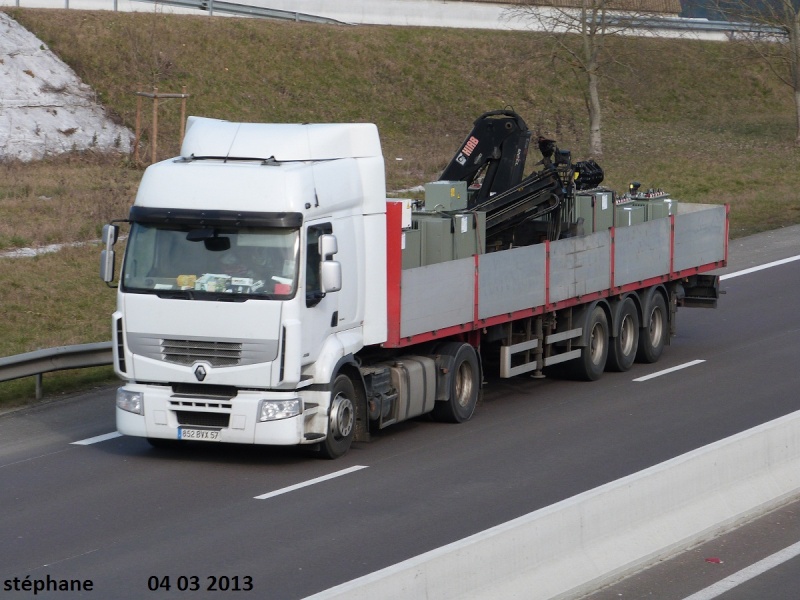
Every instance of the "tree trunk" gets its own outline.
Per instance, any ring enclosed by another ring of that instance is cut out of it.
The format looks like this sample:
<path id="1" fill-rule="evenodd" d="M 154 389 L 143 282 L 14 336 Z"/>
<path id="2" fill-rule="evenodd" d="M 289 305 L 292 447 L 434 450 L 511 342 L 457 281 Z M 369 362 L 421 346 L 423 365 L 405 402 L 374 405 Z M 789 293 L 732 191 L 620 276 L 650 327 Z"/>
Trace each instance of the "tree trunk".
<path id="1" fill-rule="evenodd" d="M 589 152 L 590 158 L 601 161 L 603 157 L 601 123 L 601 105 L 599 95 L 599 78 L 596 72 L 592 68 L 587 72 L 588 80 L 589 106 L 589 127 L 590 131 L 589 144 Z"/>
<path id="2" fill-rule="evenodd" d="M 796 12 L 793 21 L 790 33 L 791 59 L 790 67 L 792 70 L 792 85 L 794 94 L 794 98 L 796 117 L 796 129 L 795 146 L 800 148 L 800 12 Z"/>

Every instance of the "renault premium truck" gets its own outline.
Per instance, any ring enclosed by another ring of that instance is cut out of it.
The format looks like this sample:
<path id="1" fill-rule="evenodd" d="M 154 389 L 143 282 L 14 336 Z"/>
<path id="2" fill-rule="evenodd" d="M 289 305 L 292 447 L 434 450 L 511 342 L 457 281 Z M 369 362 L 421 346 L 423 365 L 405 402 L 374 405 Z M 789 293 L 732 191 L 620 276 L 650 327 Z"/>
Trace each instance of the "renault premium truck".
<path id="1" fill-rule="evenodd" d="M 602 169 L 592 161 L 576 163 L 551 140 L 536 139 L 543 158 L 525 175 L 531 133 L 519 115 L 497 110 L 480 116 L 438 181 L 426 183 L 424 200 L 387 200 L 383 157 L 377 127 L 371 124 L 259 124 L 190 117 L 179 156 L 147 167 L 127 219 L 104 226 L 101 277 L 115 283 L 115 249 L 123 221 L 127 232 L 112 323 L 115 372 L 124 382 L 115 399 L 118 432 L 146 438 L 155 446 L 193 441 L 277 445 L 306 445 L 329 459 L 345 455 L 353 441 L 367 441 L 373 431 L 428 413 L 440 421 L 464 422 L 473 415 L 484 376 L 544 375 L 556 368 L 576 379 L 595 380 L 606 370 L 626 371 L 635 361 L 656 362 L 674 331 L 678 306 L 715 307 L 719 280 L 708 272 L 726 264 L 728 244 L 728 207 L 679 203 L 661 191 L 632 189 L 622 196 L 602 187 Z"/>

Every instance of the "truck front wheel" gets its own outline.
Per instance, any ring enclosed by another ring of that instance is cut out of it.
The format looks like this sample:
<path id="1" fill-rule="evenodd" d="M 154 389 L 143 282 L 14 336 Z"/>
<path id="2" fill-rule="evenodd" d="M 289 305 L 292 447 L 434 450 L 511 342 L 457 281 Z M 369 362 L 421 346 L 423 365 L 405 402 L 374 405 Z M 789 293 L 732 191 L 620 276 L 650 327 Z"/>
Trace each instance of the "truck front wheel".
<path id="1" fill-rule="evenodd" d="M 455 351 L 449 379 L 447 400 L 434 402 L 433 417 L 438 421 L 456 423 L 465 422 L 471 418 L 477 403 L 480 385 L 480 368 L 475 350 L 470 344 L 448 344 L 447 350 Z M 449 354 L 446 350 L 441 354 Z"/>
<path id="2" fill-rule="evenodd" d="M 335 379 L 331 392 L 331 403 L 328 421 L 328 430 L 326 438 L 321 444 L 320 451 L 325 458 L 334 459 L 344 455 L 349 449 L 354 437 L 356 418 L 356 410 L 355 406 L 356 398 L 355 388 L 350 378 L 343 374 L 338 374 Z"/>

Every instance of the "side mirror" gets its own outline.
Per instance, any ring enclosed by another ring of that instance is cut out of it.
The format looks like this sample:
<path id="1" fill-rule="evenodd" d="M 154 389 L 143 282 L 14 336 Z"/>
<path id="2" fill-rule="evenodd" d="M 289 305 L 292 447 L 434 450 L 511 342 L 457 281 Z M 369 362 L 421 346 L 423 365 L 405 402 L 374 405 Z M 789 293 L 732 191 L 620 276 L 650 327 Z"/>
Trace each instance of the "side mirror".
<path id="1" fill-rule="evenodd" d="M 101 251 L 100 272 L 100 277 L 104 282 L 109 283 L 114 280 L 115 260 L 115 252 L 113 248 L 118 238 L 119 227 L 115 225 L 107 224 L 103 226 L 102 235 L 102 242 L 104 243 L 105 249 Z"/>
<path id="2" fill-rule="evenodd" d="M 341 291 L 342 286 L 342 273 L 341 264 L 337 261 L 327 260 L 320 263 L 320 275 L 321 291 L 325 293 Z"/>
<path id="3" fill-rule="evenodd" d="M 319 237 L 319 253 L 323 261 L 328 260 L 330 256 L 335 255 L 338 251 L 338 245 L 336 237 L 332 234 L 324 234 Z"/>

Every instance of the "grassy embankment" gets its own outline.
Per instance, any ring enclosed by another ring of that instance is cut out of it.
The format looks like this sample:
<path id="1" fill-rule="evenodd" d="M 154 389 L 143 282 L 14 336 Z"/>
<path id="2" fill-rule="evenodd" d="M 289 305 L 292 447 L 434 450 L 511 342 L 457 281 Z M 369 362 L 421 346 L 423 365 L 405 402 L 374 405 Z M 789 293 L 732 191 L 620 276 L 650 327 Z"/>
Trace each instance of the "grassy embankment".
<path id="1" fill-rule="evenodd" d="M 586 150 L 586 117 L 579 84 L 569 71 L 553 72 L 544 38 L 532 33 L 405 28 L 325 26 L 240 19 L 75 11 L 10 9 L 10 14 L 44 41 L 92 87 L 110 112 L 132 128 L 135 122 L 136 91 L 179 92 L 184 85 L 191 96 L 188 113 L 233 120 L 291 122 L 367 121 L 378 123 L 384 148 L 389 189 L 403 189 L 435 179 L 481 112 L 512 106 L 535 132 L 553 136 L 579 160 Z M 614 67 L 602 87 L 606 184 L 620 191 L 634 178 L 647 187 L 663 187 L 683 201 L 731 204 L 732 237 L 800 222 L 800 153 L 791 146 L 794 136 L 791 95 L 759 64 L 728 44 L 649 39 L 612 40 L 613 52 L 628 65 Z M 142 170 L 126 159 L 79 155 L 30 164 L 0 163 L 0 250 L 97 239 L 103 222 L 126 215 Z M 0 296 L 4 318 L 0 327 L 0 357 L 60 345 L 108 340 L 115 293 L 97 278 L 99 248 L 88 245 L 33 258 L 0 259 Z M 179 145 L 179 103 L 162 101 L 159 125 L 159 157 L 176 155 Z M 109 368 L 46 375 L 44 391 L 52 393 L 112 378 Z M 32 379 L 0 384 L 0 408 L 33 397 Z M 144 125 L 150 127 L 150 104 L 144 103 Z M 145 159 L 150 144 L 145 131 Z"/>

